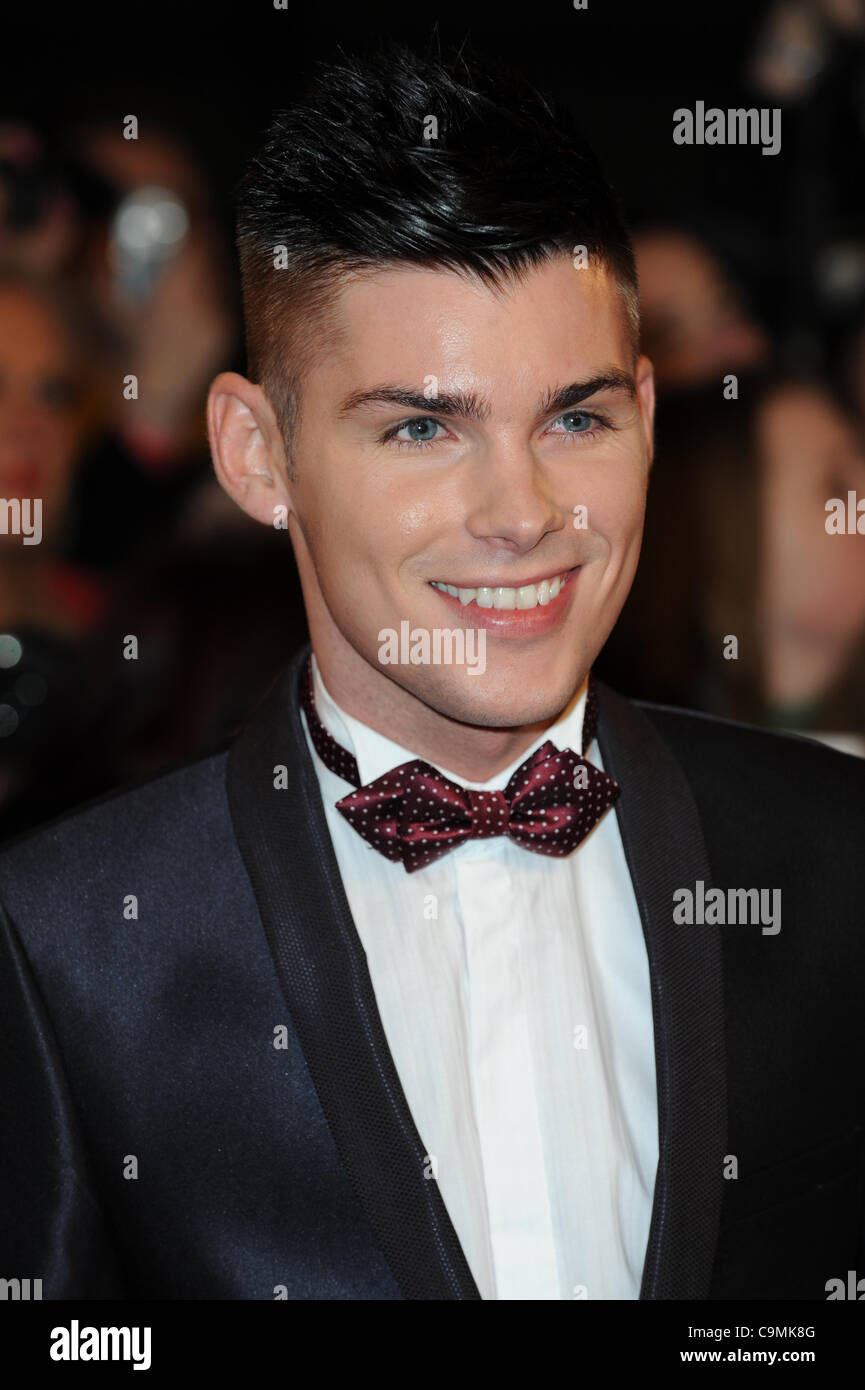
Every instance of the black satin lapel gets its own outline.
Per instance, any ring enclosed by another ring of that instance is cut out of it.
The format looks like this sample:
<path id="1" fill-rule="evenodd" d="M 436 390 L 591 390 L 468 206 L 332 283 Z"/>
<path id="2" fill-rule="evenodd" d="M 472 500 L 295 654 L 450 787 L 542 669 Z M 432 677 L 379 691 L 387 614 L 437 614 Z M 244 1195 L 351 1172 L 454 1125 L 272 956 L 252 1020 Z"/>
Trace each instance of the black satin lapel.
<path id="1" fill-rule="evenodd" d="M 708 892 L 711 882 L 708 858 L 696 806 L 682 769 L 645 713 L 599 682 L 599 743 L 605 768 L 623 787 L 615 810 L 643 926 L 651 977 L 659 1120 L 659 1161 L 640 1299 L 704 1299 L 708 1295 L 719 1227 L 726 1141 L 726 1075 L 720 932 L 716 926 L 680 926 L 673 922 L 673 892 L 702 880 Z"/>
<path id="2" fill-rule="evenodd" d="M 282 988 L 327 1122 L 365 1213 L 406 1299 L 477 1299 L 481 1298 L 435 1181 L 425 1177 L 425 1148 L 416 1128 L 386 1040 L 365 958 L 343 887 L 299 713 L 298 682 L 309 652 L 306 647 L 251 719 L 233 747 L 229 758 L 228 791 L 235 832 L 251 881 Z M 275 767 L 286 767 L 285 789 L 274 788 Z"/>

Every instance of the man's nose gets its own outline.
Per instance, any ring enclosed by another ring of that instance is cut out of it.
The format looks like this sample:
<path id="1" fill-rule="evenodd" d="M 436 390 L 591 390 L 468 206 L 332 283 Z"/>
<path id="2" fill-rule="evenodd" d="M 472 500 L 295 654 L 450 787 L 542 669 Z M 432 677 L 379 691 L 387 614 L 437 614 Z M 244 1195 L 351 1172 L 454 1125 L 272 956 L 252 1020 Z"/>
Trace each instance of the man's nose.
<path id="1" fill-rule="evenodd" d="M 517 551 L 529 550 L 548 532 L 564 529 L 568 520 L 563 506 L 555 501 L 549 476 L 527 443 L 494 444 L 482 457 L 475 460 L 468 476 L 467 528 L 475 538 L 500 543 Z"/>

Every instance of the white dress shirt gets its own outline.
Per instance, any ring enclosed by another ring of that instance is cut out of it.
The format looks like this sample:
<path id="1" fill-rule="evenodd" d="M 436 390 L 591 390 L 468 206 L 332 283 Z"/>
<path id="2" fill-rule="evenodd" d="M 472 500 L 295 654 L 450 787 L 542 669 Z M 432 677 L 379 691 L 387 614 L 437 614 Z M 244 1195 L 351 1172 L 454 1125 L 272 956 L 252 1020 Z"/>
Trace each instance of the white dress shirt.
<path id="1" fill-rule="evenodd" d="M 443 1200 L 483 1299 L 637 1299 L 646 1249 L 658 1154 L 655 1060 L 649 974 L 642 929 L 614 810 L 609 811 L 572 855 L 558 858 L 533 854 L 504 837 L 468 841 L 412 875 L 371 848 L 334 807 L 352 787 L 321 763 L 303 717 L 340 872 L 368 965 L 382 1024 L 406 1098 Z M 329 696 L 313 658 L 313 687 L 317 713 L 328 733 L 355 756 L 363 784 L 417 756 L 345 713 Z M 480 790 L 504 789 L 513 771 L 547 739 L 580 753 L 586 682 L 566 710 L 511 766 L 486 783 L 472 783 L 441 766 L 452 782 Z M 586 752 L 602 768 L 596 742 Z"/>

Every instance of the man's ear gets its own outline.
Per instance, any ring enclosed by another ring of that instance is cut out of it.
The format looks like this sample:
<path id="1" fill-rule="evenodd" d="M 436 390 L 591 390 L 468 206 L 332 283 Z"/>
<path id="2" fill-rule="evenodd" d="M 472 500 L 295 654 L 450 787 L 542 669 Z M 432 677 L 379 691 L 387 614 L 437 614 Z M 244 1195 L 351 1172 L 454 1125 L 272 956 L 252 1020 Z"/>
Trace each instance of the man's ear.
<path id="1" fill-rule="evenodd" d="M 216 377 L 209 390 L 207 405 L 207 427 L 215 473 L 221 486 L 237 505 L 252 518 L 272 527 L 278 506 L 291 510 L 291 500 L 286 481 L 287 467 L 284 445 L 273 408 L 262 388 L 236 373 L 225 372 Z"/>
<path id="2" fill-rule="evenodd" d="M 638 406 L 640 411 L 646 443 L 649 469 L 651 468 L 654 457 L 654 432 L 655 398 L 654 372 L 652 364 L 648 357 L 640 355 L 635 366 L 635 380 L 637 391 Z"/>

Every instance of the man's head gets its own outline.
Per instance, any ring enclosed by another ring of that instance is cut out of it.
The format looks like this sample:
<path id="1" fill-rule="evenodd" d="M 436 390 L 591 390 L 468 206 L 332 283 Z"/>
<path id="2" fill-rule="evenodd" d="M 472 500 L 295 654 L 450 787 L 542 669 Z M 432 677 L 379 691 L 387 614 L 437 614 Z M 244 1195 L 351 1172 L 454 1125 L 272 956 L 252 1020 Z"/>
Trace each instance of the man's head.
<path id="1" fill-rule="evenodd" d="M 332 65 L 320 74 L 305 103 L 278 115 L 241 191 L 239 237 L 251 382 L 229 373 L 213 383 L 209 414 L 215 465 L 223 486 L 255 518 L 272 525 L 280 507 L 287 511 L 318 660 L 363 684 L 390 681 L 451 720 L 487 726 L 520 726 L 551 718 L 567 702 L 606 639 L 630 587 L 639 549 L 651 446 L 652 368 L 639 356 L 636 276 L 627 231 L 597 163 L 568 120 L 511 74 L 422 59 L 392 46 L 375 58 Z M 476 628 L 486 632 L 486 671 L 473 680 L 466 666 L 382 664 L 380 633 L 407 621 L 412 630 Z M 506 591 L 462 600 L 435 586 Z M 560 597 L 535 586 L 568 575 Z"/>

